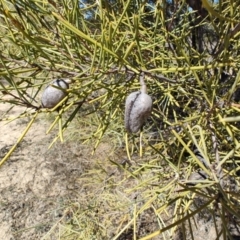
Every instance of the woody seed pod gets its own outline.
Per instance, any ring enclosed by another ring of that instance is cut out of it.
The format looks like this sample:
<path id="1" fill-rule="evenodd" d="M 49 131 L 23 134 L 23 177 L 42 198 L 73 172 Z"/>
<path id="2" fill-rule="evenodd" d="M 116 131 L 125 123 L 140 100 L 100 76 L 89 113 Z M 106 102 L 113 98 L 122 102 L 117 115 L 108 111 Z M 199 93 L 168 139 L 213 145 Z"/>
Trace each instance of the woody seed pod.
<path id="1" fill-rule="evenodd" d="M 70 79 L 63 80 L 65 79 L 57 79 L 47 86 L 42 95 L 41 103 L 44 108 L 52 108 L 56 106 L 63 98 L 67 96 L 67 92 L 64 90 L 69 88 Z M 55 86 L 57 87 L 54 87 Z"/>
<path id="2" fill-rule="evenodd" d="M 133 92 L 127 97 L 125 107 L 125 127 L 128 132 L 135 133 L 139 131 L 148 117 L 150 116 L 152 109 L 152 101 L 151 97 L 147 94 L 147 89 L 144 81 L 144 77 L 143 73 L 140 77 L 141 88 L 140 91 Z"/>

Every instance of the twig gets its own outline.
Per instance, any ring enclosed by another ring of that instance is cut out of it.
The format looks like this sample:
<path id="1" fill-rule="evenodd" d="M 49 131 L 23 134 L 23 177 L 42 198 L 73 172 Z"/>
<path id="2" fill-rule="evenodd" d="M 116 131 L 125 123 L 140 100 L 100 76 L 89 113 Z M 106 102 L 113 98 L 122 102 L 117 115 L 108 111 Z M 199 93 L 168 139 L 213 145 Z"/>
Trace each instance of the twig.
<path id="1" fill-rule="evenodd" d="M 213 150 L 214 148 L 216 163 L 218 167 L 220 163 L 220 158 L 218 149 L 218 145 L 216 136 L 214 132 L 214 128 L 211 122 L 209 126 L 210 127 L 212 134 Z M 217 170 L 216 175 L 217 173 L 217 177 L 219 181 L 220 186 L 223 187 L 223 173 L 221 165 Z"/>

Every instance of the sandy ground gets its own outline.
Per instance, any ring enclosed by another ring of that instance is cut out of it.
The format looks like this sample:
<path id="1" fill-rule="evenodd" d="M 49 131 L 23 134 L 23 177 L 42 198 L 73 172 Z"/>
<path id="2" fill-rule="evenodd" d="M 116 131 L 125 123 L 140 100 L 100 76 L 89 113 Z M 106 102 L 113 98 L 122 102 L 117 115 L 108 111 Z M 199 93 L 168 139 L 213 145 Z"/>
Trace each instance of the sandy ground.
<path id="1" fill-rule="evenodd" d="M 50 124 L 45 120 L 37 120 L 27 134 L 23 141 L 8 160 L 0 167 L 0 239 L 4 240 L 41 239 L 44 235 L 63 215 L 63 213 L 69 203 L 77 198 L 78 193 L 81 192 L 81 186 L 77 183 L 77 179 L 88 165 L 88 161 L 84 157 L 87 150 L 78 143 L 59 143 L 48 151 L 48 147 L 55 134 L 46 135 L 46 131 Z M 27 125 L 28 119 L 20 119 L 7 124 L 4 121 L 0 122 L 0 159 L 2 159 L 21 134 Z M 0 119 L 9 107 L 7 104 L 0 104 Z M 18 107 L 13 109 L 8 116 L 16 116 L 23 111 Z"/>
<path id="2" fill-rule="evenodd" d="M 93 168 L 92 164 L 94 156 L 91 156 L 89 146 L 81 145 L 78 141 L 74 141 L 56 144 L 50 149 L 47 148 L 55 136 L 56 132 L 46 135 L 46 131 L 49 127 L 50 122 L 43 116 L 37 119 L 22 142 L 7 161 L 0 168 L 0 240 L 36 240 L 40 239 L 51 240 L 60 239 L 53 234 L 49 234 L 55 225 L 68 217 L 67 208 L 74 203 L 79 203 L 80 195 L 87 195 L 86 191 L 79 180 L 88 170 Z M 29 118 L 17 120 L 7 124 L 5 121 L 0 121 L 0 158 L 1 160 L 17 140 L 29 122 Z M 206 219 L 198 216 L 192 226 L 197 225 L 193 230 L 195 240 L 216 239 L 215 225 L 211 219 Z M 96 156 L 100 161 L 110 155 L 112 150 L 109 144 L 98 149 Z M 150 225 L 150 233 L 155 228 L 153 218 L 150 216 L 142 230 L 148 229 L 147 225 Z M 18 116 L 24 109 L 17 107 L 12 110 L 8 116 Z M 9 107 L 7 104 L 0 104 L 0 119 Z M 131 234 L 126 233 L 118 240 L 132 240 Z M 177 234 L 175 240 L 183 239 L 182 234 Z M 109 179 L 112 174 L 112 168 L 109 172 Z M 162 237 L 156 237 L 154 240 L 162 239 Z M 103 187 L 100 182 L 99 189 Z M 119 174 L 114 167 L 114 171 Z M 232 239 L 239 239 L 237 234 L 237 237 Z"/>

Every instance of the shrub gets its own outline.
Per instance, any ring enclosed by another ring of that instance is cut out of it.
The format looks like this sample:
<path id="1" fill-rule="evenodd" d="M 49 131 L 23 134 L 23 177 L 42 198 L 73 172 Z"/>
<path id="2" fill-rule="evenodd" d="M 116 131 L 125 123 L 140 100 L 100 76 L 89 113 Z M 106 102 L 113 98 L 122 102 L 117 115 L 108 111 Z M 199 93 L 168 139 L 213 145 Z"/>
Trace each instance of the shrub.
<path id="1" fill-rule="evenodd" d="M 240 1 L 220 1 L 214 5 L 205 0 L 200 5 L 193 1 L 180 2 L 170 1 L 70 1 L 1 1 L 1 18 L 0 49 L 1 63 L 0 102 L 24 107 L 22 113 L 18 118 L 30 116 L 31 120 L 19 140 L 2 160 L 0 166 L 5 162 L 40 114 L 52 113 L 55 117 L 48 131 L 59 123 L 59 132 L 53 142 L 64 139 L 63 135 L 74 118 L 94 114 L 93 132 L 83 140 L 90 138 L 94 140 L 96 148 L 104 135 L 111 133 L 112 138 L 119 137 L 123 138 L 124 132 L 123 119 L 125 99 L 130 93 L 139 89 L 139 75 L 144 72 L 148 93 L 153 98 L 153 112 L 144 127 L 143 135 L 139 143 L 138 134 L 129 136 L 126 146 L 130 158 L 135 157 L 143 148 L 145 161 L 141 161 L 128 169 L 112 161 L 125 171 L 125 182 L 134 177 L 136 186 L 125 191 L 139 193 L 141 199 L 135 203 L 129 203 L 132 207 L 128 219 L 115 235 L 115 239 L 133 238 L 150 239 L 157 236 L 179 239 L 194 239 L 196 232 L 194 219 L 200 219 L 215 230 L 213 237 L 232 238 L 238 234 L 239 208 L 238 178 L 239 170 L 239 104 L 238 87 L 240 78 L 239 63 L 239 33 L 240 27 L 238 6 Z M 39 101 L 43 87 L 54 78 L 69 78 L 73 80 L 68 91 L 68 97 L 51 110 L 42 108 Z M 143 220 L 149 210 L 153 224 L 149 232 L 140 231 L 147 224 Z"/>

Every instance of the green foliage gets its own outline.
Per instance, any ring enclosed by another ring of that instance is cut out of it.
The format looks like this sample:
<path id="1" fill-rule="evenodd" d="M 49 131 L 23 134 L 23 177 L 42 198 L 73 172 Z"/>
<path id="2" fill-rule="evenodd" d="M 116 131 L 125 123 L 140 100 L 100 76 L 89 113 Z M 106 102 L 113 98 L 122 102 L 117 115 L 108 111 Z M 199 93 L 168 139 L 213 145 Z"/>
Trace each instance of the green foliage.
<path id="1" fill-rule="evenodd" d="M 239 134 L 239 105 L 235 102 L 239 99 L 238 92 L 240 77 L 239 39 L 240 25 L 239 1 L 221 1 L 213 6 L 205 0 L 201 1 L 207 13 L 206 17 L 201 15 L 201 9 L 190 11 L 187 3 L 172 3 L 168 1 L 82 1 L 2 1 L 0 3 L 0 53 L 1 67 L 0 76 L 6 82 L 0 81 L 0 103 L 10 102 L 13 107 L 17 105 L 23 106 L 23 113 L 18 117 L 33 116 L 32 120 L 19 140 L 23 138 L 32 123 L 39 114 L 53 113 L 53 110 L 47 110 L 40 107 L 39 98 L 44 85 L 58 77 L 72 79 L 68 98 L 57 113 L 49 130 L 59 123 L 59 133 L 53 142 L 63 138 L 64 133 L 75 117 L 85 118 L 88 114 L 95 114 L 93 132 L 85 139 L 94 138 L 96 148 L 104 134 L 119 133 L 123 139 L 123 109 L 126 96 L 131 92 L 139 88 L 138 75 L 144 71 L 149 94 L 154 100 L 153 114 L 144 131 L 144 154 L 152 157 L 129 169 L 122 167 L 125 173 L 124 182 L 132 178 L 136 179 L 136 186 L 126 190 L 130 192 L 140 192 L 141 204 L 132 204 L 133 209 L 128 223 L 119 230 L 114 239 L 118 239 L 128 227 L 133 229 L 133 239 L 150 239 L 155 236 L 160 235 L 168 239 L 175 235 L 176 227 L 182 226 L 181 234 L 187 239 L 193 239 L 193 218 L 200 215 L 205 210 L 215 224 L 216 232 L 226 238 L 232 235 L 229 227 L 232 223 L 229 219 L 240 219 L 239 200 Z M 150 208 L 154 215 L 159 226 L 152 232 L 143 235 L 136 230 L 140 217 Z M 139 143 L 134 135 L 128 145 L 131 156 L 137 155 Z M 189 180 L 192 174 L 203 170 L 204 178 Z M 5 161 L 15 148 L 17 143 L 1 162 Z M 226 80 L 225 72 L 230 73 Z"/>

